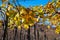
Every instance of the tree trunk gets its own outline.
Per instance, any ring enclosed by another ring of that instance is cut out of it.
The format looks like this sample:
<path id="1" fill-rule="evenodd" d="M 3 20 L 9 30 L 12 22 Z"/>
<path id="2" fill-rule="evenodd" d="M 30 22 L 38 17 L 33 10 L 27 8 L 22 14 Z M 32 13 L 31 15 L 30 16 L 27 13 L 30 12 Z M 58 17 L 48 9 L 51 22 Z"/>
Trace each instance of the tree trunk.
<path id="1" fill-rule="evenodd" d="M 27 39 L 30 40 L 30 25 L 28 31 Z"/>
<path id="2" fill-rule="evenodd" d="M 35 40 L 36 40 L 36 25 L 34 23 L 34 34 Z"/>
<path id="3" fill-rule="evenodd" d="M 3 37 L 3 40 L 6 40 L 7 31 L 8 25 L 8 16 L 6 16 L 5 25 Z"/>
<path id="4" fill-rule="evenodd" d="M 18 39 L 17 38 L 17 27 L 15 27 L 15 31 L 14 40 Z"/>

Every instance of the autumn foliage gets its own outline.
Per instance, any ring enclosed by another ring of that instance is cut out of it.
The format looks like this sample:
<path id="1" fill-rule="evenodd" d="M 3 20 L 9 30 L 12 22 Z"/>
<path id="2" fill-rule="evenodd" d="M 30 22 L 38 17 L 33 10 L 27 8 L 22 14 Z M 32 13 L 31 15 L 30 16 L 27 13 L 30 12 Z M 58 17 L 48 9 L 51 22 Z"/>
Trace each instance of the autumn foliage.
<path id="1" fill-rule="evenodd" d="M 44 23 L 47 18 L 50 23 L 52 24 L 50 25 L 47 25 L 47 28 L 51 28 L 51 26 L 52 25 L 53 25 L 57 26 L 55 28 L 57 29 L 55 31 L 58 35 L 60 32 L 60 1 L 58 0 L 57 0 L 55 4 L 55 2 L 50 2 L 46 5 L 45 6 L 39 5 L 41 6 L 35 6 L 31 8 L 26 8 L 22 6 L 16 6 L 16 7 L 10 3 L 11 4 L 8 3 L 6 8 L 6 4 L 3 3 L 8 0 L 2 0 L 3 2 L 1 7 L 2 9 L 3 7 L 2 12 L 3 10 L 5 11 L 5 15 L 8 16 L 8 28 L 14 29 L 15 25 L 20 31 L 21 27 L 22 27 L 27 30 L 28 28 L 29 30 L 29 26 L 34 26 L 35 22 L 36 23 L 42 22 L 38 19 L 43 18 L 43 25 L 46 25 Z M 2 24 L 1 23 L 3 22 L 0 22 L 0 27 Z M 47 14 L 47 16 L 44 16 L 44 14 Z M 6 10 L 4 10 L 4 9 L 5 9 Z"/>

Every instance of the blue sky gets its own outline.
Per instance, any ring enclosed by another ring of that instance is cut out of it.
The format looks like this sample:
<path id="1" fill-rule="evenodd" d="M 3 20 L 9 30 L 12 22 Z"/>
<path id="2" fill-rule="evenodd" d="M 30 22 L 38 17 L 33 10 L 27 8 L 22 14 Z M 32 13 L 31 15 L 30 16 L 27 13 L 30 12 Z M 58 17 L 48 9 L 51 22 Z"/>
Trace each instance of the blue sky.
<path id="1" fill-rule="evenodd" d="M 26 0 L 25 2 L 23 1 L 19 2 L 21 5 L 26 7 L 33 6 L 45 5 L 48 3 L 48 0 Z"/>
<path id="2" fill-rule="evenodd" d="M 47 4 L 48 2 L 48 0 L 28 0 L 24 1 L 22 0 L 18 0 L 19 4 L 21 4 L 21 5 L 26 7 L 35 6 L 43 5 L 43 6 Z M 1 6 L 1 2 L 0 0 L 0 4 Z M 11 1 L 13 0 L 9 0 Z"/>

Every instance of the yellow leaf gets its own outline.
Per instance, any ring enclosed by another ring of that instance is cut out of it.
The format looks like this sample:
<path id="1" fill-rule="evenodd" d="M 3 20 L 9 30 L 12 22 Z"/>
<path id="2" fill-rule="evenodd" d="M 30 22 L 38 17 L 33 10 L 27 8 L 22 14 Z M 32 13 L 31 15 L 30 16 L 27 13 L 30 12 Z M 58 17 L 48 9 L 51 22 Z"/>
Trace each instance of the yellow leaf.
<path id="1" fill-rule="evenodd" d="M 58 34 L 60 33 L 56 31 L 56 34 Z"/>
<path id="2" fill-rule="evenodd" d="M 10 7 L 8 7 L 8 10 L 10 10 Z"/>
<path id="3" fill-rule="evenodd" d="M 18 27 L 19 31 L 21 28 L 20 24 Z"/>
<path id="4" fill-rule="evenodd" d="M 30 23 L 32 24 L 28 24 L 31 26 L 33 26 L 33 23 Z"/>
<path id="5" fill-rule="evenodd" d="M 14 16 L 14 20 L 17 20 L 16 16 L 15 18 Z"/>
<path id="6" fill-rule="evenodd" d="M 24 24 L 24 29 L 28 30 L 27 29 L 30 27 L 26 24 Z"/>
<path id="7" fill-rule="evenodd" d="M 2 4 L 2 7 L 5 7 L 6 5 L 7 4 Z"/>
<path id="8" fill-rule="evenodd" d="M 2 2 L 5 2 L 9 0 L 7 0 L 2 0 Z"/>
<path id="9" fill-rule="evenodd" d="M 0 28 L 2 25 L 2 23 L 0 23 Z"/>
<path id="10" fill-rule="evenodd" d="M 47 28 L 50 29 L 50 26 L 48 24 Z"/>
<path id="11" fill-rule="evenodd" d="M 43 9 L 41 9 L 39 10 L 37 11 L 41 13 L 43 12 Z"/>
<path id="12" fill-rule="evenodd" d="M 10 24 L 13 24 L 13 22 L 14 21 L 10 20 Z"/>
<path id="13" fill-rule="evenodd" d="M 55 30 L 55 33 L 58 34 L 59 34 L 59 30 Z"/>
<path id="14" fill-rule="evenodd" d="M 16 20 L 15 23 L 17 26 L 19 22 Z"/>
<path id="15" fill-rule="evenodd" d="M 22 23 L 23 23 L 25 19 L 23 17 L 22 19 Z"/>
<path id="16" fill-rule="evenodd" d="M 19 17 L 19 13 L 18 14 L 17 12 L 16 17 Z"/>
<path id="17" fill-rule="evenodd" d="M 6 15 L 9 16 L 10 15 L 7 11 Z"/>
<path id="18" fill-rule="evenodd" d="M 8 27 L 12 30 L 15 28 L 13 27 L 15 26 L 11 25 Z"/>

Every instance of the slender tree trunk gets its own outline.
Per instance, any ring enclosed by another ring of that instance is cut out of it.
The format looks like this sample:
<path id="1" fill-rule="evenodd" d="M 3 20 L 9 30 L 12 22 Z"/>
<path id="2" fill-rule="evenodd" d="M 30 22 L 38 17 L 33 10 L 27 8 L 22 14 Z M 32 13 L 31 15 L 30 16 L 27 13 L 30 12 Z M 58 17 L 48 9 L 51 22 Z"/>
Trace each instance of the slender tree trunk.
<path id="1" fill-rule="evenodd" d="M 6 40 L 7 31 L 8 23 L 8 16 L 6 16 L 5 25 L 3 37 L 3 40 Z"/>
<path id="2" fill-rule="evenodd" d="M 36 40 L 36 25 L 34 23 L 34 34 L 35 40 Z"/>
<path id="3" fill-rule="evenodd" d="M 30 25 L 28 31 L 27 39 L 30 40 Z"/>
<path id="4" fill-rule="evenodd" d="M 17 27 L 15 27 L 15 31 L 14 40 L 16 40 L 17 34 Z"/>
<path id="5" fill-rule="evenodd" d="M 24 40 L 26 40 L 26 37 L 24 33 Z"/>
<path id="6" fill-rule="evenodd" d="M 20 35 L 20 40 L 22 40 L 22 28 L 21 26 Z"/>
<path id="7" fill-rule="evenodd" d="M 39 30 L 37 30 L 37 36 L 38 40 L 39 40 Z"/>
<path id="8" fill-rule="evenodd" d="M 44 40 L 47 40 L 46 33 L 45 31 L 44 34 Z"/>

